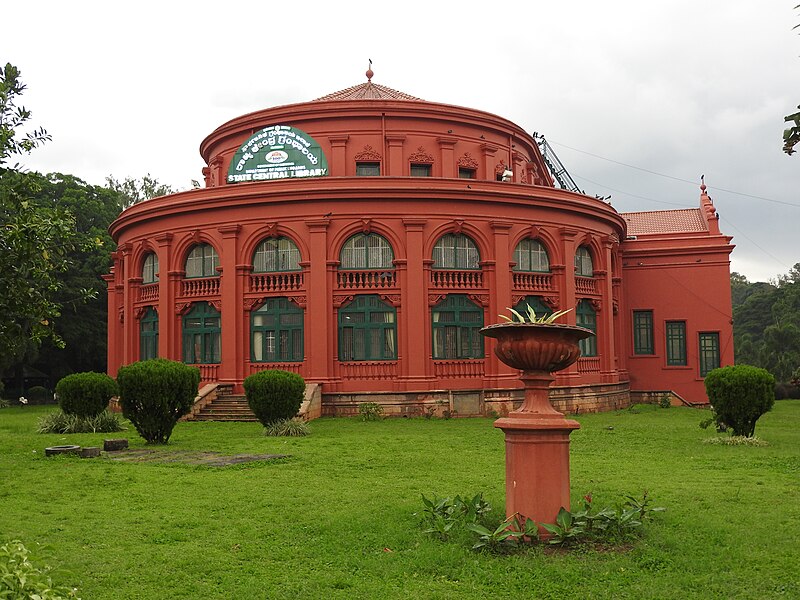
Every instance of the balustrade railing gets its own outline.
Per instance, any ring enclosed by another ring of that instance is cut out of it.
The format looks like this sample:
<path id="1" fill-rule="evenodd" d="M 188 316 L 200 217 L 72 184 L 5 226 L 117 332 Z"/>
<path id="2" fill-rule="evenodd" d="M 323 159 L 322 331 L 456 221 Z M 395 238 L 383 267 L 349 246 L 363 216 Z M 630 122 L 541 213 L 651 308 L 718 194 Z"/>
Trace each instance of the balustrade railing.
<path id="1" fill-rule="evenodd" d="M 139 289 L 139 300 L 144 301 L 154 301 L 159 299 L 159 283 L 152 283 L 150 284 L 142 285 Z"/>
<path id="2" fill-rule="evenodd" d="M 303 289 L 304 278 L 302 272 L 281 272 L 279 273 L 254 273 L 250 275 L 250 291 L 259 293 L 264 292 L 284 292 L 297 291 Z"/>
<path id="3" fill-rule="evenodd" d="M 596 373 L 600 371 L 600 357 L 582 357 L 577 360 L 578 373 Z"/>
<path id="4" fill-rule="evenodd" d="M 183 279 L 181 282 L 181 296 L 186 297 L 199 297 L 215 295 L 219 294 L 220 290 L 220 281 L 219 277 L 211 277 L 207 278 L 197 278 Z"/>
<path id="5" fill-rule="evenodd" d="M 575 280 L 576 286 L 576 293 L 580 295 L 587 294 L 593 295 L 597 294 L 597 289 L 596 280 L 592 278 L 586 277 L 576 276 Z"/>
<path id="6" fill-rule="evenodd" d="M 391 288 L 396 286 L 396 274 L 394 270 L 371 270 L 367 271 L 355 270 L 342 270 L 337 272 L 337 284 L 340 289 L 374 289 Z"/>
<path id="7" fill-rule="evenodd" d="M 485 361 L 483 359 L 463 360 L 437 360 L 432 361 L 434 362 L 434 374 L 438 378 L 482 377 L 484 374 L 484 365 Z"/>
<path id="8" fill-rule="evenodd" d="M 343 362 L 338 364 L 340 375 L 343 380 L 353 380 L 351 379 L 364 380 L 395 379 L 397 375 L 397 363 L 392 361 L 359 361 L 355 362 Z"/>
<path id="9" fill-rule="evenodd" d="M 478 270 L 431 270 L 431 286 L 435 288 L 454 289 L 470 289 L 483 287 L 483 272 Z"/>
<path id="10" fill-rule="evenodd" d="M 254 374 L 266 370 L 274 369 L 301 374 L 304 363 L 300 362 L 283 363 L 267 363 L 251 362 L 249 365 L 249 373 Z"/>
<path id="11" fill-rule="evenodd" d="M 201 383 L 213 383 L 218 380 L 219 364 L 200 364 L 196 365 L 200 370 Z"/>
<path id="12" fill-rule="evenodd" d="M 515 290 L 539 292 L 546 292 L 553 291 L 553 275 L 549 273 L 523 272 L 513 272 L 513 285 Z"/>

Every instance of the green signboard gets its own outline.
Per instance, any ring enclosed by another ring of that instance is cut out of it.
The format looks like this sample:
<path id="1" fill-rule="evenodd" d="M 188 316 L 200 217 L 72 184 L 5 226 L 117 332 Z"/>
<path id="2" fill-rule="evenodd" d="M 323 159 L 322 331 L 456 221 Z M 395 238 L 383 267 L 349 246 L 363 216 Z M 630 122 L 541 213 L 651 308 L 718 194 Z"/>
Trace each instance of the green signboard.
<path id="1" fill-rule="evenodd" d="M 319 144 L 309 135 L 298 129 L 283 125 L 273 125 L 265 128 L 255 133 L 237 150 L 229 167 L 227 183 L 236 183 L 291 178 L 327 176 L 328 172 L 327 161 Z"/>

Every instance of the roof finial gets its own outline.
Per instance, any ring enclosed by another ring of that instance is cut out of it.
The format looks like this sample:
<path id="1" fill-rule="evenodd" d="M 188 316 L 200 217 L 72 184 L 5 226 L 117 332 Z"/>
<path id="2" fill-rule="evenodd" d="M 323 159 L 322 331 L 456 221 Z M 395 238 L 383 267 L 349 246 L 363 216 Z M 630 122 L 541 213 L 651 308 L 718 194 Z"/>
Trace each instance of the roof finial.
<path id="1" fill-rule="evenodd" d="M 372 63 L 372 59 L 368 59 L 369 61 L 369 67 L 367 71 L 366 72 L 366 76 L 368 80 L 368 82 L 371 82 L 371 80 L 374 74 L 371 68 Z"/>
<path id="2" fill-rule="evenodd" d="M 705 192 L 707 188 L 704 182 L 704 175 L 705 174 L 701 175 L 701 184 L 700 189 L 702 193 L 706 193 Z"/>

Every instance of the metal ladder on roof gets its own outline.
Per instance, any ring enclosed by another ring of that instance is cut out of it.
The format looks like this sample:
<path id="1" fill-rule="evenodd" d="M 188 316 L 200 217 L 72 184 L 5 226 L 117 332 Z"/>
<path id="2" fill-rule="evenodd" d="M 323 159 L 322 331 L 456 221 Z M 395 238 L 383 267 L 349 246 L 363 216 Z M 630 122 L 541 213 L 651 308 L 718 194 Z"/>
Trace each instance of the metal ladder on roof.
<path id="1" fill-rule="evenodd" d="M 547 167 L 561 188 L 570 191 L 585 194 L 578 186 L 559 159 L 553 149 L 542 134 L 534 132 L 533 137 L 537 144 Z"/>

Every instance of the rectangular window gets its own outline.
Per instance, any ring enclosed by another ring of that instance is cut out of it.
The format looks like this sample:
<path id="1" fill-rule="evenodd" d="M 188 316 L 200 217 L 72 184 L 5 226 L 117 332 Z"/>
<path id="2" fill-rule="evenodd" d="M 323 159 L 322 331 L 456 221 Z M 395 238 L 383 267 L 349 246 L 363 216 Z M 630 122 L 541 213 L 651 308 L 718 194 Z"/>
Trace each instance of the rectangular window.
<path id="1" fill-rule="evenodd" d="M 720 357 L 719 332 L 706 332 L 699 334 L 699 348 L 700 370 L 700 376 L 705 377 L 711 371 L 720 367 Z"/>
<path id="2" fill-rule="evenodd" d="M 380 176 L 380 162 L 356 162 L 356 176 Z"/>
<path id="3" fill-rule="evenodd" d="M 458 178 L 475 179 L 476 177 L 476 170 L 469 168 L 459 167 L 458 174 Z"/>
<path id="4" fill-rule="evenodd" d="M 687 365 L 686 347 L 686 323 L 683 321 L 667 321 L 665 326 L 666 342 L 666 353 L 667 359 L 666 364 L 669 366 L 683 366 Z"/>
<path id="5" fill-rule="evenodd" d="M 410 172 L 411 176 L 416 177 L 431 177 L 431 164 L 415 164 L 411 164 Z"/>
<path id="6" fill-rule="evenodd" d="M 653 331 L 653 314 L 652 310 L 634 310 L 633 316 L 634 355 L 650 355 L 654 354 Z"/>

